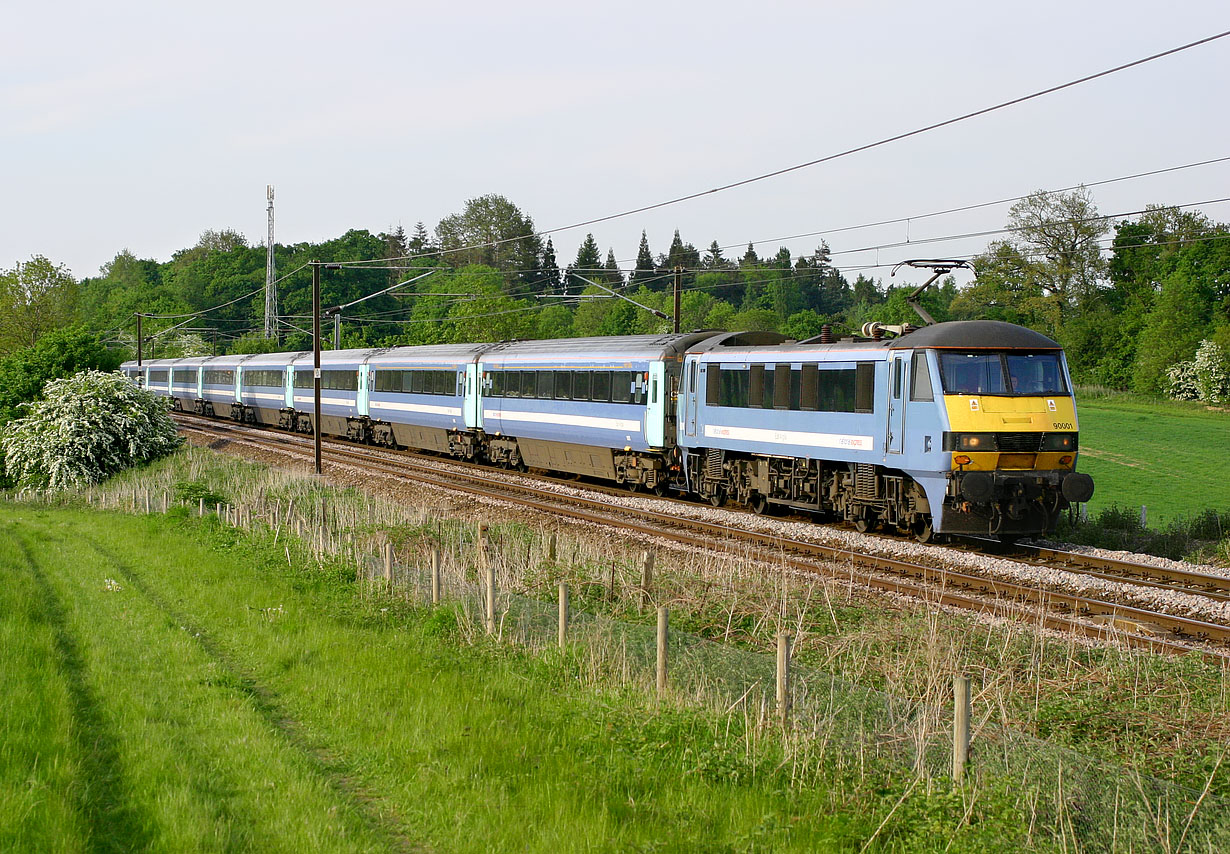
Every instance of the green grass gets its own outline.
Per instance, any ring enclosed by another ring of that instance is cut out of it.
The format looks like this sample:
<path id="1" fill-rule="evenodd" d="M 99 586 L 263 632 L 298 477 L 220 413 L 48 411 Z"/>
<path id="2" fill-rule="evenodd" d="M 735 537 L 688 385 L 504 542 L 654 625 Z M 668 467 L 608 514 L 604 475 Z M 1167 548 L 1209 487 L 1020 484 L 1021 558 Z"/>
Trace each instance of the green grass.
<path id="1" fill-rule="evenodd" d="M 1147 505 L 1149 525 L 1196 515 L 1206 509 L 1230 509 L 1230 413 L 1210 410 L 1196 404 L 1147 400 L 1130 396 L 1078 397 L 1081 440 L 1079 468 L 1092 476 L 1097 487 L 1089 508 L 1092 513 L 1113 506 L 1136 508 Z"/>
<path id="2" fill-rule="evenodd" d="M 805 773 L 780 741 L 738 718 L 650 702 L 636 691 L 589 684 L 582 653 L 538 656 L 494 643 L 462 644 L 448 609 L 430 613 L 388 600 L 362 598 L 346 567 L 317 567 L 270 544 L 176 512 L 168 517 L 141 517 L 0 505 L 0 745 L 0 850 L 150 850 L 753 851 L 858 850 L 887 817 L 873 848 L 899 851 L 1021 847 L 1024 824 L 1008 798 L 985 788 L 971 805 L 961 791 L 941 784 L 916 785 L 909 773 L 836 771 L 822 763 Z"/>

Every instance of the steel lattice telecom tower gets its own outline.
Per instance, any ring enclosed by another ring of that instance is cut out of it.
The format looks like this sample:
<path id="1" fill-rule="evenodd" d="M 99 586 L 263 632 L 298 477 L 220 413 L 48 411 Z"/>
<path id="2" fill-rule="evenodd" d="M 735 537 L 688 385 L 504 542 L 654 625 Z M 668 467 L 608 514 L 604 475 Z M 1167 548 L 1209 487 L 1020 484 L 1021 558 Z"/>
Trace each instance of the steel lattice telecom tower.
<path id="1" fill-rule="evenodd" d="M 274 236 L 274 185 L 267 185 L 268 210 L 268 226 L 264 333 L 265 338 L 279 338 L 277 325 L 278 309 L 277 293 L 275 277 Z"/>

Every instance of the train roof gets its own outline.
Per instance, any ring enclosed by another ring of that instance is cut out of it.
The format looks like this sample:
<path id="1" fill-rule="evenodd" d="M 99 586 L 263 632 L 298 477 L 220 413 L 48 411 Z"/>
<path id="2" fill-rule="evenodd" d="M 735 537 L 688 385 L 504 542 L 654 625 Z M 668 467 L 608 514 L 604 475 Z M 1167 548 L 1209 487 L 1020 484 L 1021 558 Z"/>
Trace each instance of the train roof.
<path id="1" fill-rule="evenodd" d="M 984 320 L 946 322 L 930 325 L 890 340 L 888 344 L 889 349 L 906 349 L 929 348 L 972 350 L 979 349 L 994 349 L 1061 350 L 1061 345 L 1048 337 L 1025 327 L 1001 321 Z"/>
<path id="2" fill-rule="evenodd" d="M 402 346 L 373 351 L 369 363 L 375 366 L 406 361 L 413 361 L 446 364 L 447 363 L 469 363 L 474 361 L 475 357 L 497 345 L 489 343 L 457 343 L 451 344 L 412 346 Z"/>
<path id="3" fill-rule="evenodd" d="M 720 333 L 708 332 L 650 334 L 647 335 L 598 337 L 505 342 L 493 347 L 484 354 L 484 359 L 496 361 L 509 357 L 521 359 L 531 359 L 537 357 L 552 358 L 564 355 L 581 355 L 600 358 L 608 357 L 625 359 L 637 357 L 652 360 L 676 357 L 697 343 Z"/>

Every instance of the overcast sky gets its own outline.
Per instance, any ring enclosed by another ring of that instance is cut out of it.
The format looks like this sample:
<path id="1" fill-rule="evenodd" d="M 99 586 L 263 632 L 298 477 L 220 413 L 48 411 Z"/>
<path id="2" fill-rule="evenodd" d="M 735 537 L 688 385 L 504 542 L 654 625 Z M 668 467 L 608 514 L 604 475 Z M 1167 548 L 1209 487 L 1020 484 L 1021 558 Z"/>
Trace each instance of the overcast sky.
<path id="1" fill-rule="evenodd" d="M 0 268 L 41 253 L 87 277 L 122 249 L 163 262 L 209 229 L 232 228 L 261 245 L 266 229 L 266 184 L 277 186 L 277 242 L 321 241 L 360 227 L 376 232 L 437 222 L 479 194 L 505 194 L 543 230 L 633 208 L 789 166 L 981 108 L 1229 29 L 1226 2 L 905 2 L 615 3 L 399 2 L 65 2 L 5 3 L 0 61 Z M 655 253 L 667 250 L 675 228 L 696 247 L 766 241 L 759 253 L 812 251 L 820 238 L 777 238 L 922 213 L 1230 155 L 1230 114 L 1225 101 L 1230 58 L 1230 37 L 997 113 L 756 184 L 554 237 L 561 266 L 571 260 L 587 229 L 629 267 L 644 228 Z M 1007 204 L 964 214 L 829 235 L 836 264 L 847 269 L 916 258 L 976 253 L 988 237 L 858 253 L 849 250 L 1003 226 Z M 1149 203 L 1186 204 L 1230 196 L 1230 162 L 1094 189 L 1104 214 L 1137 210 Z M 1202 206 L 1213 219 L 1230 221 L 1230 204 Z"/>

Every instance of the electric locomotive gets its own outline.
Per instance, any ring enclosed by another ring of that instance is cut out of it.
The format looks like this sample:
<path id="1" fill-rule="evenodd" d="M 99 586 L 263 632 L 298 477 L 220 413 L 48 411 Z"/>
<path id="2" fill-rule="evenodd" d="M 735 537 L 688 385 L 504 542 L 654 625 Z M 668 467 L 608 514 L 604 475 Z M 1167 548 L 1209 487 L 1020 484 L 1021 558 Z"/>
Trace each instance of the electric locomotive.
<path id="1" fill-rule="evenodd" d="M 763 513 L 784 507 L 829 514 L 850 522 L 861 531 L 880 525 L 911 532 L 924 542 L 937 534 L 991 535 L 1007 539 L 1052 530 L 1062 509 L 1092 497 L 1093 480 L 1076 470 L 1078 429 L 1068 370 L 1059 344 L 1027 328 L 995 321 L 959 321 L 922 327 L 867 324 L 864 336 L 835 340 L 828 336 L 795 343 L 770 334 L 725 336 L 704 342 L 686 354 L 679 402 L 680 450 L 687 489 L 718 505 L 730 499 Z"/>

